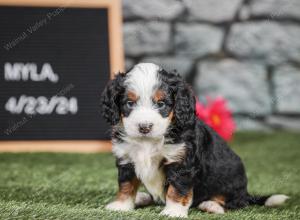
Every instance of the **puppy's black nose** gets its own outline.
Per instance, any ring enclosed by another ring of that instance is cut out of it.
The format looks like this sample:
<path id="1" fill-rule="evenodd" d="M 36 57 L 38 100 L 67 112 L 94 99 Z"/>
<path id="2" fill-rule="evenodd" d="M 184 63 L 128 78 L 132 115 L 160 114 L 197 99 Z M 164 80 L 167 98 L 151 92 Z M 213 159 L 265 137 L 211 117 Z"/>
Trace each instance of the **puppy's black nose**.
<path id="1" fill-rule="evenodd" d="M 150 132 L 153 126 L 153 123 L 142 123 L 138 125 L 139 127 L 139 132 L 143 134 L 146 134 Z"/>

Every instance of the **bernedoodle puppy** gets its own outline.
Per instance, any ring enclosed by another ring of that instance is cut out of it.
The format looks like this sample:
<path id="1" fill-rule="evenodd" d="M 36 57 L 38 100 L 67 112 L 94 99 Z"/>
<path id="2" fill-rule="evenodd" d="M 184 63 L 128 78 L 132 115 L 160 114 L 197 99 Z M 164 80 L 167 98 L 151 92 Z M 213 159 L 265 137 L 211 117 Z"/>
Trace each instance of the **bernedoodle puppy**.
<path id="1" fill-rule="evenodd" d="M 119 191 L 116 200 L 107 205 L 106 209 L 121 211 L 131 211 L 137 206 L 142 206 L 154 203 L 161 203 L 166 204 L 161 214 L 173 217 L 187 217 L 189 208 L 196 207 L 203 211 L 214 213 L 223 213 L 227 210 L 241 208 L 250 205 L 276 206 L 282 204 L 288 197 L 284 195 L 260 196 L 250 195 L 247 190 L 247 179 L 242 161 L 229 147 L 224 140 L 202 121 L 195 116 L 195 98 L 190 88 L 178 75 L 167 72 L 155 64 L 147 63 L 140 63 L 127 73 L 120 73 L 108 83 L 102 95 L 102 101 L 103 116 L 112 125 L 112 134 L 113 152 L 117 159 Z M 138 192 L 138 188 L 142 183 L 150 194 Z"/>

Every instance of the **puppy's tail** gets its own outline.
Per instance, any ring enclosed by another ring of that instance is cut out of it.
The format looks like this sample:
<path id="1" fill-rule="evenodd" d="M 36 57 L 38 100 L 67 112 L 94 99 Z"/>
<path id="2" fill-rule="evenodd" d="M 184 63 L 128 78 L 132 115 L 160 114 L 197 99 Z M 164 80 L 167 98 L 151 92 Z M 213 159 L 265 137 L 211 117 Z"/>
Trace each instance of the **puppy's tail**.
<path id="1" fill-rule="evenodd" d="M 289 197 L 283 194 L 274 194 L 276 195 L 266 196 L 257 196 L 249 195 L 248 198 L 248 204 L 251 205 L 258 205 L 270 207 L 276 207 L 282 205 Z"/>

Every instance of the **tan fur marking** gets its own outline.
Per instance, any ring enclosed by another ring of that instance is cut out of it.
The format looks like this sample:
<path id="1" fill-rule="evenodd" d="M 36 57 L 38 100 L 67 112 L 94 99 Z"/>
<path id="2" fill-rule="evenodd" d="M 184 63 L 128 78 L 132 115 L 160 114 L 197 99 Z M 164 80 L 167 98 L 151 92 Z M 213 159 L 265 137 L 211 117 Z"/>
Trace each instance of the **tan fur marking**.
<path id="1" fill-rule="evenodd" d="M 136 195 L 138 188 L 140 184 L 140 181 L 136 178 L 135 177 L 132 181 L 128 181 L 120 184 L 119 189 L 118 195 L 117 196 L 117 200 L 123 201 L 129 198 L 130 197 L 134 197 Z"/>
<path id="2" fill-rule="evenodd" d="M 168 117 L 169 121 L 172 121 L 174 116 L 174 112 L 172 111 L 170 112 Z"/>
<path id="3" fill-rule="evenodd" d="M 165 97 L 165 92 L 161 90 L 157 90 L 154 95 L 153 98 L 155 102 L 157 102 L 164 99 Z"/>
<path id="4" fill-rule="evenodd" d="M 133 92 L 132 91 L 128 91 L 127 96 L 129 100 L 136 102 L 138 100 L 138 96 Z"/>
<path id="5" fill-rule="evenodd" d="M 223 206 L 225 205 L 226 198 L 225 197 L 221 195 L 219 195 L 212 197 L 212 199 L 210 200 L 214 201 Z"/>
<path id="6" fill-rule="evenodd" d="M 167 198 L 173 201 L 181 204 L 181 205 L 185 206 L 190 203 L 190 202 L 192 198 L 192 190 L 189 191 L 188 194 L 184 196 L 179 194 L 175 188 L 171 185 L 168 187 L 167 194 Z"/>

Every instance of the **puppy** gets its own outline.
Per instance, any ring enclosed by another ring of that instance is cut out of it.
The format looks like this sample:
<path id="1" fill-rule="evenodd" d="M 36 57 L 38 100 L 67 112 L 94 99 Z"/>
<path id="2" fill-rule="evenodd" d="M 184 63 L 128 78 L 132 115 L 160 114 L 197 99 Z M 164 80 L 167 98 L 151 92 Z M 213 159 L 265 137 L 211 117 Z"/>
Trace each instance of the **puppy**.
<path id="1" fill-rule="evenodd" d="M 224 140 L 214 131 L 195 116 L 195 98 L 190 88 L 179 76 L 165 71 L 155 64 L 147 63 L 137 64 L 130 72 L 117 74 L 115 78 L 109 82 L 102 95 L 103 116 L 112 126 L 112 150 L 117 159 L 119 191 L 116 200 L 107 205 L 105 209 L 120 211 L 132 211 L 136 206 L 147 205 L 154 202 L 166 204 L 161 214 L 173 217 L 187 217 L 189 208 L 193 206 L 210 213 L 223 213 L 227 210 L 241 208 L 250 205 L 276 206 L 282 204 L 288 197 L 284 195 L 262 196 L 251 196 L 247 190 L 247 179 L 242 161 L 228 146 Z M 142 183 L 150 194 L 138 193 L 138 188 Z"/>

